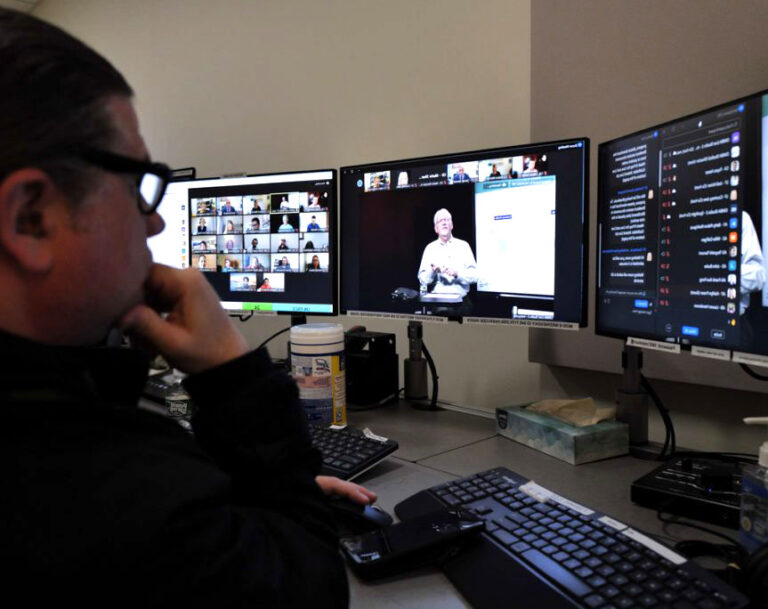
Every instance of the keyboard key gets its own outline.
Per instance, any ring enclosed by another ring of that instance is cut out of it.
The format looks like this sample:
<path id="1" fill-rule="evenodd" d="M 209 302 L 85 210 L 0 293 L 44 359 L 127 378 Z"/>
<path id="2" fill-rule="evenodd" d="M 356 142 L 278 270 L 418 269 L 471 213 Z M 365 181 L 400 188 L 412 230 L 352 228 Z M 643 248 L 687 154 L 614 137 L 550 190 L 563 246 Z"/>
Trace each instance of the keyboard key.
<path id="1" fill-rule="evenodd" d="M 652 579 L 644 581 L 643 585 L 645 589 L 651 592 L 657 592 L 663 588 L 662 584 L 658 580 Z"/>
<path id="2" fill-rule="evenodd" d="M 491 535 L 506 547 L 518 543 L 519 539 L 507 531 L 503 529 L 496 530 Z"/>
<path id="3" fill-rule="evenodd" d="M 587 606 L 594 608 L 599 608 L 605 604 L 605 598 L 604 598 L 598 594 L 594 594 L 584 598 L 584 601 Z"/>
<path id="4" fill-rule="evenodd" d="M 594 575 L 586 580 L 589 585 L 596 589 L 606 585 L 607 581 L 603 578 L 598 575 Z"/>
<path id="5" fill-rule="evenodd" d="M 610 585 L 600 589 L 600 593 L 607 598 L 610 599 L 620 594 L 620 590 L 614 586 Z"/>
<path id="6" fill-rule="evenodd" d="M 604 565 L 597 568 L 597 572 L 603 576 L 608 577 L 612 575 L 616 572 L 614 568 L 609 565 Z M 620 576 L 622 577 L 626 580 L 625 576 Z M 618 583 L 615 580 L 614 583 Z M 621 584 L 616 584 L 619 585 Z"/>
<path id="7" fill-rule="evenodd" d="M 522 554 L 523 558 L 539 570 L 545 573 L 560 585 L 566 588 L 575 596 L 582 597 L 589 593 L 591 589 L 586 583 L 561 566 L 556 562 L 536 550 L 532 549 Z"/>
<path id="8" fill-rule="evenodd" d="M 636 584 L 630 584 L 623 588 L 624 593 L 630 596 L 634 597 L 639 595 L 643 593 L 643 589 Z"/>
<path id="9" fill-rule="evenodd" d="M 584 560 L 589 557 L 590 557 L 590 553 L 583 549 L 580 549 L 572 554 L 576 559 L 580 560 Z"/>
<path id="10" fill-rule="evenodd" d="M 609 577 L 608 578 L 611 583 L 619 587 L 626 585 L 630 581 L 625 575 L 621 574 L 616 574 Z"/>
<path id="11" fill-rule="evenodd" d="M 679 597 L 675 592 L 668 590 L 664 590 L 660 592 L 659 591 L 658 596 L 661 601 L 665 603 L 671 603 Z"/>
<path id="12" fill-rule="evenodd" d="M 570 559 L 570 555 L 566 552 L 561 551 L 556 553 L 551 557 L 555 560 L 559 562 L 564 562 Z"/>

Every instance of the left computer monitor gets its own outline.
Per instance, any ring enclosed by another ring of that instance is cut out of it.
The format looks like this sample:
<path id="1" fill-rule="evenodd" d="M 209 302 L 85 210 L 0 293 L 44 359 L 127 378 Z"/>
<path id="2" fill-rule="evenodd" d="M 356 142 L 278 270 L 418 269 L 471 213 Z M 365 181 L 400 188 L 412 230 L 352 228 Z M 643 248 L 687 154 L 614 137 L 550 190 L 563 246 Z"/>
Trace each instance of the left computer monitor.
<path id="1" fill-rule="evenodd" d="M 166 224 L 165 230 L 148 241 L 154 261 L 178 268 L 193 266 L 204 272 L 218 294 L 225 309 L 232 311 L 262 311 L 293 314 L 333 315 L 337 313 L 337 277 L 335 248 L 336 170 L 317 170 L 301 172 L 258 175 L 243 177 L 202 179 L 172 182 L 158 210 Z"/>

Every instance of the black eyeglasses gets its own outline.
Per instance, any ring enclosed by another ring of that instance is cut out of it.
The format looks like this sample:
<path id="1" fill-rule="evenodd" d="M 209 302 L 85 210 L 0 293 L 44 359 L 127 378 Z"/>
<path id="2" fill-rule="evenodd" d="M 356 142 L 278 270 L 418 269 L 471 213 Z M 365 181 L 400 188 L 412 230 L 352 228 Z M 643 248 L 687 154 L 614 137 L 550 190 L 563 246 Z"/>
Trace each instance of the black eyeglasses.
<path id="1" fill-rule="evenodd" d="M 165 164 L 138 160 L 111 152 L 94 149 L 87 149 L 78 152 L 77 156 L 90 163 L 105 170 L 120 173 L 137 175 L 136 183 L 139 195 L 137 202 L 139 210 L 143 215 L 149 215 L 155 212 L 164 195 L 173 170 Z"/>

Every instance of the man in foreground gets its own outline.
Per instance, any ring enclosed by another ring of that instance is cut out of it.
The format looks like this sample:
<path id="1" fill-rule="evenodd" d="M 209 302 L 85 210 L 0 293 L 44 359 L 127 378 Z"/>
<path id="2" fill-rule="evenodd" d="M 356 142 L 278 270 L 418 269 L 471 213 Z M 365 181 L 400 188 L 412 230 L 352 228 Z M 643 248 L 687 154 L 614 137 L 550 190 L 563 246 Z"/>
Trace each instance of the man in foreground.
<path id="1" fill-rule="evenodd" d="M 287 374 L 273 371 L 267 351 L 252 352 L 197 269 L 181 271 L 154 264 L 145 240 L 164 229 L 156 210 L 168 179 L 168 167 L 152 163 L 139 132 L 128 83 L 108 62 L 60 30 L 28 16 L 0 8 L 0 406 L 2 410 L 0 536 L 5 593 L 27 607 L 71 600 L 81 607 L 345 607 L 348 587 L 321 489 L 370 501 L 373 494 L 335 479 L 316 479 L 320 456 L 311 446 L 295 384 Z M 198 408 L 193 419 L 194 439 L 174 422 L 135 408 L 147 375 L 147 356 L 139 350 L 98 347 L 117 324 L 134 340 L 190 375 L 184 383 Z"/>

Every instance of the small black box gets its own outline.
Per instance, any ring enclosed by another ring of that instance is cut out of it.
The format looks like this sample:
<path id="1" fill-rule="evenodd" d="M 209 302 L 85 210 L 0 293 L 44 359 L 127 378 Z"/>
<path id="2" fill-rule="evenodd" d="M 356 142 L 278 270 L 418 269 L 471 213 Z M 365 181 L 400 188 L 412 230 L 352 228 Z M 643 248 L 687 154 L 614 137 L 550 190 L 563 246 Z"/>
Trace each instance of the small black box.
<path id="1" fill-rule="evenodd" d="M 397 401 L 399 389 L 399 369 L 395 334 L 389 333 L 359 331 L 357 332 L 348 332 L 345 337 L 346 371 L 347 401 L 351 407 L 381 404 Z"/>

